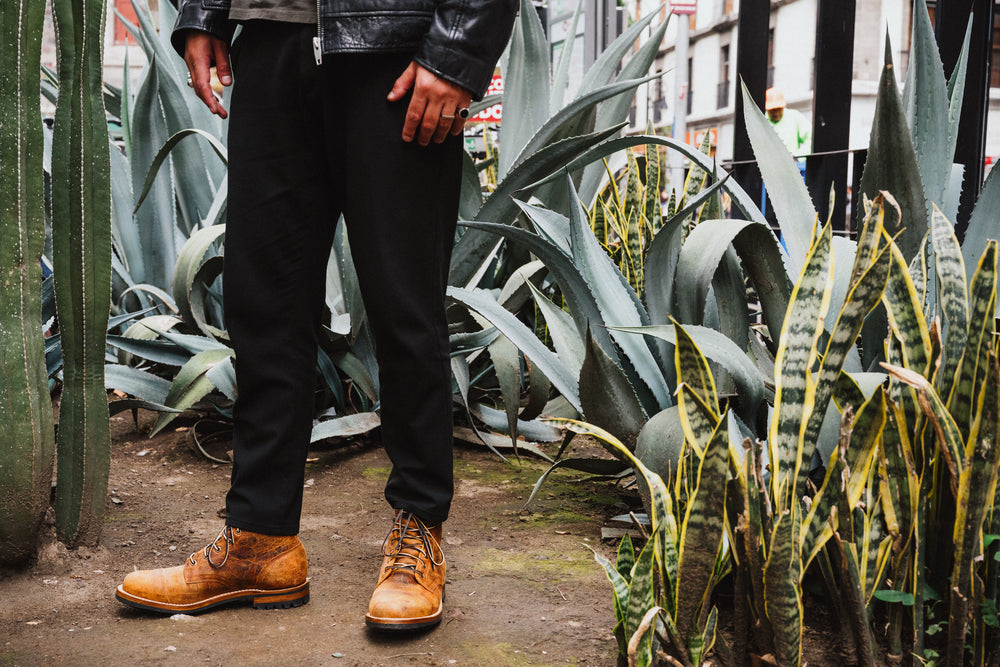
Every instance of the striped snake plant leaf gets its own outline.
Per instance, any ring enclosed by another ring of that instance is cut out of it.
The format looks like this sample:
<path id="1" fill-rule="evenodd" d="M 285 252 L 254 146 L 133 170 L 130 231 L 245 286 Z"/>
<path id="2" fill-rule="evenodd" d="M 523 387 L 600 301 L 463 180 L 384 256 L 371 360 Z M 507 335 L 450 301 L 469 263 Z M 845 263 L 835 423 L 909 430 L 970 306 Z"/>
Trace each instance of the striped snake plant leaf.
<path id="1" fill-rule="evenodd" d="M 650 237 L 656 234 L 662 225 L 662 209 L 660 195 L 663 183 L 662 170 L 662 161 L 658 148 L 654 145 L 646 145 L 644 149 L 646 161 L 644 199 L 644 213 L 650 225 Z"/>
<path id="2" fill-rule="evenodd" d="M 917 373 L 906 368 L 886 364 L 882 364 L 892 377 L 916 389 L 919 406 L 934 430 L 940 450 L 950 473 L 950 482 L 953 492 L 957 492 L 958 483 L 964 466 L 964 446 L 961 432 L 936 391 L 929 381 Z"/>
<path id="3" fill-rule="evenodd" d="M 885 391 L 878 391 L 854 413 L 851 409 L 845 411 L 842 423 L 842 435 L 839 451 L 834 452 L 836 459 L 827 466 L 827 474 L 820 489 L 813 498 L 808 512 L 802 524 L 799 537 L 802 548 L 802 562 L 803 570 L 807 569 L 813 558 L 832 536 L 835 529 L 835 520 L 831 519 L 831 510 L 842 503 L 853 509 L 860 502 L 876 460 L 875 456 L 886 421 L 887 405 Z M 848 439 L 842 436 L 849 433 Z"/>
<path id="4" fill-rule="evenodd" d="M 110 463 L 110 432 L 104 378 L 105 337 L 110 309 L 111 245 L 110 157 L 102 90 L 103 28 L 107 3 L 96 0 L 52 2 L 59 52 L 60 103 L 57 107 L 53 140 L 52 179 L 53 261 L 64 368 L 64 382 L 57 447 L 56 522 L 58 533 L 69 544 L 96 544 L 100 535 Z"/>
<path id="5" fill-rule="evenodd" d="M 871 266 L 863 272 L 848 293 L 836 321 L 833 331 L 828 340 L 816 382 L 816 390 L 813 398 L 814 406 L 808 418 L 803 436 L 802 460 L 810 460 L 817 444 L 824 416 L 836 382 L 840 375 L 847 355 L 853 348 L 867 316 L 879 303 L 885 288 L 890 269 L 891 253 L 886 245 L 873 257 Z M 800 471 L 798 495 L 806 489 L 805 469 Z M 881 230 L 876 231 L 881 237 Z"/>
<path id="6" fill-rule="evenodd" d="M 941 207 L 954 155 L 954 148 L 950 145 L 949 106 L 948 88 L 925 0 L 917 0 L 913 6 L 912 49 L 903 94 L 903 110 L 912 135 L 914 149 L 927 201 L 927 211 L 931 210 L 931 202 Z"/>
<path id="7" fill-rule="evenodd" d="M 647 541 L 636 560 L 631 572 L 625 627 L 625 635 L 632 638 L 637 633 L 647 612 L 656 607 L 654 558 L 657 540 L 655 538 Z M 637 658 L 636 665 L 652 665 L 653 633 L 646 631 L 638 643 L 636 654 Z"/>
<path id="8" fill-rule="evenodd" d="M 755 289 L 759 299 L 764 320 L 772 341 L 779 341 L 782 322 L 788 309 L 792 288 L 786 272 L 779 245 L 768 225 L 750 221 L 713 220 L 702 222 L 693 230 L 683 245 L 676 269 L 673 289 L 675 310 L 674 317 L 686 324 L 699 322 L 705 306 L 709 289 L 717 268 L 731 245 L 735 248 L 742 262 L 744 272 Z"/>
<path id="9" fill-rule="evenodd" d="M 681 325 L 675 321 L 674 325 L 675 341 L 675 353 L 674 360 L 677 374 L 678 382 L 687 386 L 709 407 L 713 414 L 718 415 L 720 410 L 716 388 L 713 376 L 707 361 L 694 341 Z"/>
<path id="10" fill-rule="evenodd" d="M 967 277 L 971 282 L 971 273 L 985 250 L 988 241 L 1000 237 L 995 222 L 1000 213 L 1000 173 L 995 173 L 991 170 L 985 181 L 968 223 L 962 245 L 963 258 L 966 269 L 969 273 Z"/>
<path id="11" fill-rule="evenodd" d="M 572 159 L 617 133 L 621 128 L 617 127 L 602 131 L 566 139 L 545 147 L 513 167 L 486 199 L 476 215 L 476 220 L 511 225 L 519 213 L 519 209 L 513 198 L 514 193 L 523 192 L 523 197 L 530 197 L 540 179 L 558 172 Z M 483 264 L 488 262 L 497 245 L 494 236 L 468 231 L 457 241 L 453 251 L 448 284 L 466 286 L 479 272 Z"/>
<path id="12" fill-rule="evenodd" d="M 42 314 L 42 274 L 40 262 L 44 243 L 44 217 L 43 134 L 39 120 L 41 37 L 45 11 L 44 4 L 30 0 L 14 0 L 0 5 L 0 140 L 0 275 L 4 275 L 4 288 L 0 290 L 0 412 L 0 486 L 4 491 L 0 500 L 0 563 L 11 564 L 29 558 L 36 549 L 36 536 L 49 503 L 55 445 L 51 402 L 49 398 L 44 345 L 39 326 Z"/>
<path id="13" fill-rule="evenodd" d="M 894 551 L 901 555 L 905 544 L 911 539 L 914 526 L 913 522 L 920 483 L 915 467 L 910 437 L 903 412 L 892 402 L 887 400 L 886 419 L 886 427 L 883 432 L 880 449 L 881 455 L 878 459 L 880 491 L 879 496 L 886 524 L 894 540 Z"/>
<path id="14" fill-rule="evenodd" d="M 234 356 L 232 348 L 206 350 L 195 355 L 180 369 L 174 379 L 163 404 L 181 411 L 188 409 L 213 390 L 215 386 L 207 375 L 208 371 L 217 365 L 226 362 Z M 164 413 L 159 415 L 150 433 L 151 438 L 174 420 L 178 413 Z"/>
<path id="15" fill-rule="evenodd" d="M 559 358 L 542 344 L 533 333 L 511 313 L 498 304 L 488 293 L 450 286 L 446 292 L 449 298 L 478 313 L 484 317 L 523 352 L 547 376 L 554 386 L 579 413 L 583 412 L 579 394 L 579 385 L 576 377 L 571 375 Z"/>
<path id="16" fill-rule="evenodd" d="M 870 267 L 884 237 L 885 204 L 898 208 L 891 194 L 883 192 L 873 201 L 864 201 L 865 210 L 862 229 L 857 238 L 855 257 L 852 267 L 849 285 L 853 287 L 865 271 Z"/>
<path id="17" fill-rule="evenodd" d="M 504 70 L 505 86 L 504 95 L 508 108 L 518 109 L 518 113 L 513 115 L 509 127 L 505 126 L 503 149 L 500 154 L 499 173 L 501 179 L 518 160 L 514 160 L 530 139 L 549 117 L 549 75 L 550 69 L 549 46 L 538 13 L 528 0 L 522 0 L 519 15 L 515 23 L 508 48 L 509 52 Z"/>
<path id="18" fill-rule="evenodd" d="M 987 369 L 987 355 L 994 338 L 997 286 L 996 266 L 997 260 L 997 241 L 991 240 L 979 262 L 978 267 L 971 280 L 969 329 L 965 351 L 960 361 L 952 391 L 948 399 L 949 412 L 954 416 L 963 436 L 967 436 L 972 425 L 973 411 L 978 402 L 978 393 L 982 391 Z"/>
<path id="19" fill-rule="evenodd" d="M 700 636 L 703 629 L 698 627 L 698 619 L 703 607 L 710 603 L 714 580 L 715 563 L 723 542 L 725 517 L 726 485 L 729 466 L 729 442 L 727 420 L 719 419 L 706 447 L 698 469 L 694 491 L 689 496 L 681 529 L 679 545 L 680 554 L 677 585 L 677 605 L 674 618 L 678 629 L 686 636 Z"/>
<path id="20" fill-rule="evenodd" d="M 744 117 L 748 134 L 780 229 L 782 240 L 788 250 L 789 272 L 796 275 L 799 271 L 810 247 L 810 235 L 818 217 L 808 191 L 794 160 L 764 114 L 753 100 L 745 84 L 741 82 L 743 101 Z"/>
<path id="21" fill-rule="evenodd" d="M 623 371 L 604 351 L 595 341 L 588 330 L 586 342 L 586 355 L 579 376 L 580 400 L 584 417 L 590 422 L 610 432 L 634 450 L 639 431 L 648 418 L 636 392 Z"/>
<path id="22" fill-rule="evenodd" d="M 680 418 L 686 441 L 699 461 L 703 458 L 705 451 L 714 433 L 718 428 L 722 418 L 709 407 L 705 402 L 689 385 L 683 383 L 678 386 L 677 394 Z"/>
<path id="23" fill-rule="evenodd" d="M 748 481 L 743 486 L 743 515 L 739 518 L 738 531 L 743 535 L 745 550 L 739 559 L 743 564 L 749 583 L 752 613 L 761 627 L 757 635 L 767 649 L 772 649 L 773 633 L 766 612 L 764 578 L 764 574 L 771 533 L 772 524 L 770 512 L 771 506 L 763 479 L 761 467 L 761 445 L 748 437 L 742 444 L 747 451 L 744 463 L 744 478 Z"/>
<path id="24" fill-rule="evenodd" d="M 763 579 L 765 608 L 773 633 L 776 660 L 779 665 L 793 667 L 801 666 L 801 646 L 803 622 L 803 609 L 800 584 L 802 568 L 796 531 L 798 520 L 796 516 L 798 508 L 794 505 L 775 518 Z"/>
<path id="25" fill-rule="evenodd" d="M 676 516 L 673 512 L 673 502 L 664 481 L 655 473 L 651 471 L 631 452 L 627 446 L 608 432 L 594 425 L 576 420 L 561 418 L 553 418 L 546 421 L 563 427 L 575 433 L 594 437 L 613 455 L 626 461 L 635 469 L 638 482 L 645 486 L 650 502 L 650 515 L 653 539 L 655 543 L 655 557 L 661 572 L 667 612 L 672 617 L 674 610 L 674 587 L 677 580 L 677 572 L 679 557 L 677 549 L 678 539 L 678 529 Z"/>
<path id="26" fill-rule="evenodd" d="M 1000 411 L 999 395 L 1000 373 L 996 355 L 991 352 L 988 359 L 988 371 L 985 377 L 985 386 L 979 397 L 975 419 L 964 452 L 964 464 L 959 478 L 953 538 L 955 546 L 954 565 L 951 577 L 951 591 L 947 658 L 950 664 L 962 664 L 964 660 L 969 611 L 977 599 L 973 587 L 977 557 L 982 555 L 980 543 L 981 532 L 986 513 L 994 499 L 1000 462 L 1000 444 L 998 438 Z"/>
<path id="27" fill-rule="evenodd" d="M 877 653 L 868 612 L 864 597 L 864 586 L 859 564 L 859 557 L 856 544 L 847 542 L 837 533 L 834 537 L 841 556 L 842 568 L 839 579 L 840 587 L 846 598 L 846 606 L 850 617 L 851 631 L 854 635 L 858 661 L 865 667 L 876 667 Z"/>
<path id="28" fill-rule="evenodd" d="M 960 247 L 951 224 L 935 205 L 932 216 L 932 236 L 938 292 L 938 304 L 942 315 L 944 339 L 942 354 L 942 363 L 936 378 L 936 387 L 942 396 L 948 396 L 954 384 L 956 371 L 966 346 L 969 330 L 969 309 L 968 290 L 965 278 L 966 273 Z"/>
<path id="29" fill-rule="evenodd" d="M 860 195 L 873 198 L 883 191 L 891 192 L 899 205 L 899 215 L 886 221 L 886 226 L 892 236 L 898 235 L 898 243 L 907 262 L 914 257 L 928 228 L 928 215 L 923 187 L 911 136 L 896 82 L 889 41 L 886 40 L 884 65 L 878 89 L 875 111 L 869 143 L 869 150 L 862 177 Z"/>
<path id="30" fill-rule="evenodd" d="M 823 331 L 822 323 L 829 301 L 832 268 L 830 248 L 832 234 L 831 226 L 827 225 L 806 256 L 800 277 L 793 290 L 782 329 L 775 361 L 775 385 L 774 412 L 769 429 L 768 444 L 770 454 L 772 499 L 781 511 L 792 505 L 803 454 L 802 437 L 812 409 L 817 385 L 810 371 L 816 359 L 818 340 Z"/>
<path id="31" fill-rule="evenodd" d="M 616 618 L 618 622 L 613 633 L 618 641 L 619 651 L 622 655 L 627 654 L 627 640 L 624 635 L 624 624 L 629 597 L 629 582 L 610 561 L 597 552 L 593 551 L 596 562 L 602 567 L 612 585 Z M 624 538 L 619 548 L 619 555 L 626 542 Z M 629 549 L 632 543 L 629 539 Z"/>

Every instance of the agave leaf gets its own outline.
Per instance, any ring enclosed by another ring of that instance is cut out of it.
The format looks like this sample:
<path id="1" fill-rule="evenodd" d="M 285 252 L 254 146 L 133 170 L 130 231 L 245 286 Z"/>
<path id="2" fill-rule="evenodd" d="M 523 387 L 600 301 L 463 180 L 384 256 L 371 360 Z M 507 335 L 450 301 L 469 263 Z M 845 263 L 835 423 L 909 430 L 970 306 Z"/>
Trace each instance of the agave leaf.
<path id="1" fill-rule="evenodd" d="M 520 211 L 511 196 L 516 192 L 524 191 L 523 197 L 528 197 L 537 186 L 536 181 L 561 169 L 567 161 L 616 133 L 620 127 L 560 141 L 545 147 L 515 166 L 485 201 L 476 216 L 476 220 L 510 225 Z M 495 238 L 489 235 L 467 231 L 456 243 L 452 257 L 449 284 L 468 285 L 491 255 L 497 244 Z"/>
<path id="2" fill-rule="evenodd" d="M 579 0 L 570 22 L 560 53 L 559 59 L 555 67 L 553 76 L 550 96 L 549 115 L 555 115 L 564 105 L 569 70 L 571 62 L 573 49 L 577 40 L 577 29 L 578 21 L 583 9 L 584 1 Z"/>
<path id="3" fill-rule="evenodd" d="M 809 250 L 812 231 L 817 216 L 807 189 L 797 166 L 770 123 L 754 102 L 744 82 L 742 85 L 745 121 L 748 135 L 781 231 L 781 238 L 788 250 L 789 272 L 793 274 L 798 273 Z"/>
<path id="4" fill-rule="evenodd" d="M 195 231 L 182 248 L 178 256 L 172 287 L 172 292 L 182 318 L 191 324 L 199 324 L 198 319 L 193 312 L 190 298 L 197 273 L 206 259 L 206 254 L 225 232 L 225 225 L 218 225 Z"/>
<path id="5" fill-rule="evenodd" d="M 772 472 L 772 493 L 778 508 L 787 508 L 791 504 L 803 458 L 803 430 L 814 408 L 815 382 L 810 371 L 816 358 L 817 344 L 822 331 L 822 319 L 828 306 L 832 273 L 830 246 L 832 233 L 829 223 L 811 248 L 789 301 L 788 312 L 782 327 L 779 345 L 775 360 L 775 382 L 774 415 L 770 424 L 768 442 Z"/>
<path id="6" fill-rule="evenodd" d="M 517 113 L 507 115 L 504 125 L 504 140 L 500 154 L 499 171 L 501 179 L 516 162 L 515 158 L 549 116 L 549 45 L 537 12 L 529 0 L 522 0 L 518 19 L 515 23 L 509 46 L 504 95 L 508 109 L 516 109 Z"/>
<path id="7" fill-rule="evenodd" d="M 355 355 L 349 352 L 341 352 L 331 356 L 332 360 L 337 368 L 347 375 L 355 384 L 358 389 L 373 403 L 378 400 L 378 392 L 375 381 L 364 362 Z"/>
<path id="8" fill-rule="evenodd" d="M 194 128 L 188 128 L 177 132 L 167 139 L 154 156 L 134 207 L 133 214 L 138 210 L 149 192 L 161 167 L 166 159 L 184 138 L 191 136 L 199 136 L 206 140 L 224 164 L 228 165 L 228 150 L 220 141 L 207 132 Z"/>
<path id="9" fill-rule="evenodd" d="M 367 433 L 379 427 L 381 423 L 380 416 L 372 411 L 347 415 L 319 422 L 313 427 L 310 439 L 311 443 L 331 438 L 349 438 Z"/>
<path id="10" fill-rule="evenodd" d="M 233 356 L 233 351 L 229 348 L 208 350 L 199 353 L 192 357 L 180 370 L 174 378 L 164 404 L 175 409 L 183 411 L 189 408 L 215 388 L 213 384 L 206 374 L 211 368 L 227 360 Z M 159 415 L 150 433 L 150 437 L 154 436 L 176 418 L 177 413 L 164 413 Z"/>
<path id="11" fill-rule="evenodd" d="M 869 149 L 862 178 L 860 194 L 873 199 L 881 191 L 892 192 L 900 208 L 899 217 L 886 222 L 886 227 L 893 236 L 897 235 L 900 248 L 907 262 L 916 255 L 927 229 L 928 213 L 916 155 L 897 87 L 887 39 L 885 61 L 876 102 L 876 111 L 869 142 Z"/>
<path id="12" fill-rule="evenodd" d="M 142 272 L 133 274 L 133 278 L 138 282 L 146 282 L 161 288 L 169 288 L 178 251 L 176 228 L 176 209 L 174 205 L 173 176 L 168 170 L 159 173 L 146 197 L 145 203 L 135 211 L 134 217 L 139 237 L 144 264 Z M 144 181 L 155 158 L 154 147 L 162 145 L 168 138 L 168 130 L 157 95 L 159 76 L 157 69 L 151 67 L 148 74 L 140 85 L 136 96 L 132 130 L 133 152 L 129 157 L 132 171 L 132 192 L 142 191 Z"/>
<path id="13" fill-rule="evenodd" d="M 680 558 L 678 570 L 676 624 L 683 636 L 700 635 L 697 621 L 701 608 L 709 602 L 712 593 L 715 564 L 723 539 L 723 526 L 725 517 L 726 487 L 730 447 L 726 420 L 720 419 L 709 440 L 698 470 L 695 492 L 689 497 L 680 537 Z"/>
<path id="14" fill-rule="evenodd" d="M 573 375 L 579 377 L 586 353 L 584 343 L 575 327 L 571 315 L 555 305 L 536 288 L 529 283 L 535 301 L 544 318 L 554 346 L 559 357 Z"/>
<path id="15" fill-rule="evenodd" d="M 944 339 L 944 348 L 942 352 L 943 364 L 937 377 L 937 386 L 943 396 L 948 396 L 955 380 L 955 374 L 968 338 L 968 292 L 965 277 L 966 273 L 959 245 L 951 224 L 935 205 L 932 216 L 933 222 L 932 233 L 938 291 L 938 303 L 942 314 Z"/>
<path id="16" fill-rule="evenodd" d="M 903 96 L 903 109 L 913 137 L 913 147 L 916 155 L 929 210 L 932 203 L 942 205 L 944 192 L 947 185 L 954 156 L 954 148 L 950 146 L 949 97 L 943 69 L 925 0 L 916 0 L 913 9 L 913 29 L 911 41 L 910 61 Z"/>
<path id="17" fill-rule="evenodd" d="M 571 251 L 570 242 L 570 223 L 568 217 L 550 209 L 515 200 L 517 204 L 535 229 L 537 233 L 569 255 Z"/>
<path id="18" fill-rule="evenodd" d="M 449 287 L 447 293 L 450 298 L 477 312 L 484 317 L 533 361 L 536 365 L 578 412 L 583 413 L 579 392 L 579 386 L 575 377 L 571 375 L 559 358 L 545 347 L 524 324 L 517 320 L 515 316 L 498 305 L 495 300 L 483 292 Z"/>
<path id="19" fill-rule="evenodd" d="M 973 270 L 985 250 L 989 239 L 1000 239 L 1000 230 L 995 223 L 1000 216 L 1000 170 L 990 170 L 970 218 L 962 244 L 963 261 L 967 272 L 967 280 L 971 281 Z"/>
<path id="20" fill-rule="evenodd" d="M 637 295 L 600 246 L 581 214 L 579 204 L 570 207 L 571 250 L 574 264 L 579 270 L 581 275 L 591 286 L 598 306 L 603 316 L 602 321 L 617 326 L 640 326 L 649 324 L 648 316 Z M 649 414 L 670 405 L 669 389 L 665 381 L 659 364 L 645 340 L 622 333 L 612 332 L 612 337 L 630 363 L 636 374 L 650 391 L 655 399 L 655 406 L 644 401 L 644 407 Z M 571 180 L 567 177 L 571 200 L 578 200 Z"/>
<path id="21" fill-rule="evenodd" d="M 559 442 L 563 436 L 562 431 L 536 419 L 529 420 L 518 419 L 518 434 L 531 441 L 545 443 Z M 490 428 L 502 433 L 509 433 L 506 413 L 478 403 L 470 407 L 471 414 L 480 420 Z"/>
<path id="22" fill-rule="evenodd" d="M 507 430 L 516 453 L 518 429 L 517 418 L 519 407 L 521 388 L 520 358 L 517 347 L 505 336 L 500 335 L 489 346 L 488 350 L 500 388 L 507 419 Z"/>
<path id="23" fill-rule="evenodd" d="M 701 222 L 689 235 L 682 249 L 675 274 L 675 317 L 683 323 L 697 323 L 703 313 L 711 280 L 728 247 L 732 244 L 743 262 L 744 271 L 754 286 L 761 304 L 764 319 L 772 340 L 776 341 L 789 304 L 791 289 L 780 253 L 780 246 L 768 226 L 750 221 L 715 220 Z"/>
<path id="24" fill-rule="evenodd" d="M 635 391 L 625 374 L 601 348 L 588 332 L 586 343 L 586 354 L 580 374 L 580 402 L 583 408 L 582 414 L 590 422 L 610 432 L 633 449 L 639 432 L 648 417 Z"/>
<path id="25" fill-rule="evenodd" d="M 206 376 L 216 388 L 228 399 L 235 402 L 237 393 L 235 369 L 232 358 L 229 358 L 211 368 L 206 372 Z"/>
<path id="26" fill-rule="evenodd" d="M 171 386 L 170 382 L 151 373 L 134 368 L 116 364 L 105 364 L 105 387 L 109 390 L 117 390 L 151 403 L 164 404 Z"/>
<path id="27" fill-rule="evenodd" d="M 681 419 L 679 405 L 674 405 L 651 417 L 641 429 L 636 442 L 635 454 L 647 467 L 664 479 L 668 479 L 678 470 L 684 447 L 684 430 Z"/>
<path id="28" fill-rule="evenodd" d="M 577 98 L 584 96 L 604 85 L 617 74 L 626 55 L 633 51 L 635 42 L 640 38 L 644 30 L 659 14 L 659 10 L 654 10 L 628 27 L 609 45 L 603 51 L 585 73 L 577 92 Z"/>
<path id="29" fill-rule="evenodd" d="M 182 366 L 190 359 L 192 355 L 175 344 L 170 342 L 136 338 L 127 336 L 108 336 L 107 341 L 108 345 L 135 356 L 154 363 L 178 367 Z"/>

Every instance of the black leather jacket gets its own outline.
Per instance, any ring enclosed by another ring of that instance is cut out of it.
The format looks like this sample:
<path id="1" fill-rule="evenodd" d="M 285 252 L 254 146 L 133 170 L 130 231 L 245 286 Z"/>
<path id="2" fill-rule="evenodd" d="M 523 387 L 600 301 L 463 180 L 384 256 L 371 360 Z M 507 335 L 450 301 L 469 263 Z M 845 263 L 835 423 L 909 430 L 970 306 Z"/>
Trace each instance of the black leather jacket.
<path id="1" fill-rule="evenodd" d="M 323 54 L 370 52 L 413 52 L 415 60 L 430 71 L 469 90 L 479 100 L 489 85 L 495 65 L 509 38 L 519 5 L 518 0 L 317 0 L 318 30 Z M 191 29 L 206 31 L 228 42 L 232 37 L 236 23 L 228 18 L 230 0 L 178 0 L 179 13 L 171 38 L 175 48 L 183 55 L 184 41 L 183 31 Z"/>

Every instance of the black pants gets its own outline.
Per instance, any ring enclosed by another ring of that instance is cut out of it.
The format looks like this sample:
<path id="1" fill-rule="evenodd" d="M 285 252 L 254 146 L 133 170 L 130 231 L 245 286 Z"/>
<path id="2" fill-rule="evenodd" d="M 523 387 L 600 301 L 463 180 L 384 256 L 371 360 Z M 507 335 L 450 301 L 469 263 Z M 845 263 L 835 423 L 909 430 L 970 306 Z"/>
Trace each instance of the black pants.
<path id="1" fill-rule="evenodd" d="M 451 372 L 444 298 L 457 214 L 461 169 L 461 136 L 426 147 L 402 142 L 401 133 L 408 100 L 390 104 L 385 97 L 410 60 L 409 54 L 357 54 L 326 56 L 317 67 L 311 49 L 312 26 L 268 22 L 248 22 L 233 48 L 235 75 L 229 133 L 229 194 L 224 279 L 225 318 L 235 352 L 239 396 L 235 405 L 234 464 L 227 504 L 227 524 L 268 535 L 298 533 L 306 455 L 312 426 L 317 357 L 317 336 L 323 313 L 326 269 L 337 220 L 343 212 L 380 366 L 382 437 L 393 467 L 384 495 L 393 508 L 411 511 L 430 525 L 446 520 L 453 491 Z"/>

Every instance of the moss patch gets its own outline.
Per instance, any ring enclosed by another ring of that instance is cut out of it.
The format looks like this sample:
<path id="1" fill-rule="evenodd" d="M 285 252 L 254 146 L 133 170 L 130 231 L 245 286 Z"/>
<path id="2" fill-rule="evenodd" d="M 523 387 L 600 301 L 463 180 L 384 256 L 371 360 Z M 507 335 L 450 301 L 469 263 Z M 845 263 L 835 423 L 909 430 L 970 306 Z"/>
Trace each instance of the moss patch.
<path id="1" fill-rule="evenodd" d="M 367 467 L 362 472 L 362 477 L 369 480 L 383 480 L 387 479 L 392 469 L 388 467 Z"/>
<path id="2" fill-rule="evenodd" d="M 512 551 L 500 549 L 491 549 L 481 552 L 471 568 L 475 573 L 485 575 L 512 575 L 523 579 L 537 577 L 540 585 L 549 586 L 553 581 L 576 580 L 593 576 L 599 572 L 599 567 L 594 560 L 591 552 L 580 544 L 567 544 L 567 549 L 562 551 L 547 550 L 525 551 Z"/>
<path id="3" fill-rule="evenodd" d="M 571 664 L 579 664 L 579 659 L 568 656 L 558 656 L 558 662 L 541 663 L 534 659 L 532 654 L 519 652 L 510 644 L 505 642 L 491 643 L 481 643 L 465 642 L 459 646 L 464 654 L 468 656 L 472 664 L 481 665 L 507 665 L 513 667 L 529 666 L 536 667 L 542 667 Z"/>

